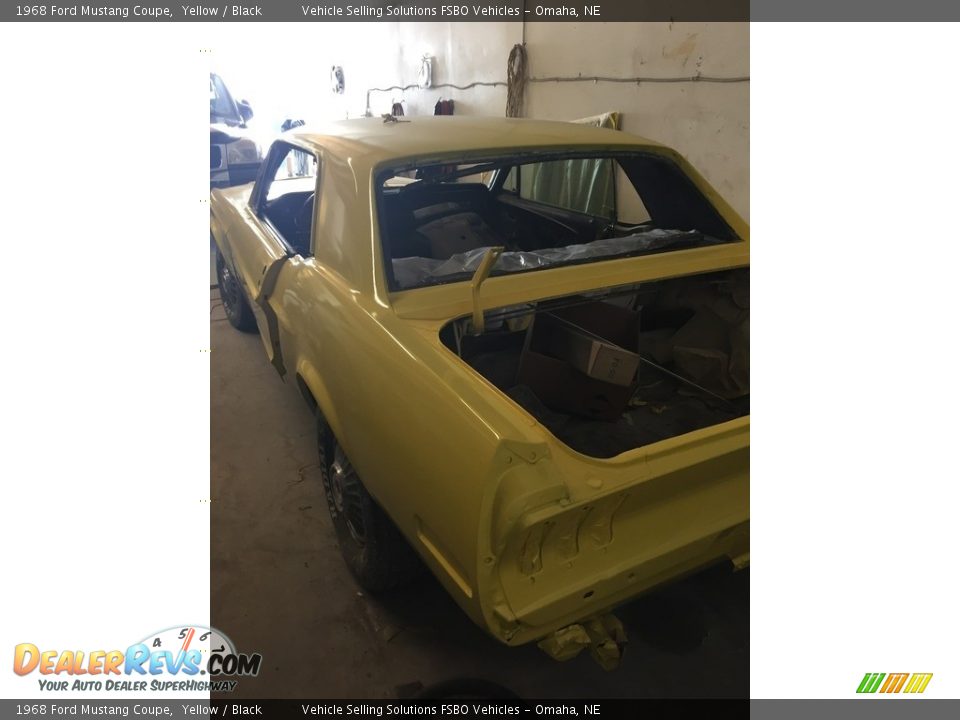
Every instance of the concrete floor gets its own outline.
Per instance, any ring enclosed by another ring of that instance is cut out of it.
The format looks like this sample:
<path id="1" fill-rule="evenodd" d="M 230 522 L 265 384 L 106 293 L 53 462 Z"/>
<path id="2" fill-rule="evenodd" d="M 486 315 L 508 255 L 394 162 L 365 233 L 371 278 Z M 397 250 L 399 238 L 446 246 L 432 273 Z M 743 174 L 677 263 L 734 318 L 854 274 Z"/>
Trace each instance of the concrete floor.
<path id="1" fill-rule="evenodd" d="M 552 660 L 535 647 L 505 648 L 472 624 L 431 576 L 381 598 L 361 593 L 340 558 L 317 471 L 313 418 L 294 388 L 282 382 L 267 361 L 259 336 L 241 334 L 227 324 L 215 290 L 211 290 L 211 623 L 231 637 L 241 651 L 263 653 L 264 665 L 258 677 L 241 680 L 233 698 L 391 698 L 411 696 L 421 687 L 456 678 L 478 678 L 496 682 L 527 698 L 678 697 L 748 696 L 749 597 L 747 572 L 733 574 L 725 568 L 710 570 L 636 600 L 616 612 L 627 628 L 629 643 L 621 668 L 607 674 L 585 654 L 564 664 Z"/>

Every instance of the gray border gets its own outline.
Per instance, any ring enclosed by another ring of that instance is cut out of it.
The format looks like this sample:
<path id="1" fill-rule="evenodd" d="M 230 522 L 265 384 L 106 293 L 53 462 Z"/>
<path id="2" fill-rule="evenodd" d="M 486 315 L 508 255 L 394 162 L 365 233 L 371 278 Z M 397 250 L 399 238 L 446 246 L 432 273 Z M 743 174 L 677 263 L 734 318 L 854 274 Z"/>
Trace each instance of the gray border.
<path id="1" fill-rule="evenodd" d="M 5 2 L 0 5 L 0 22 L 296 22 L 483 22 L 496 21 L 605 22 L 641 21 L 763 21 L 785 22 L 816 21 L 960 21 L 960 3 L 955 0 L 765 0 L 538 0 L 463 0 L 467 15 L 442 15 L 441 7 L 455 4 L 457 0 L 261 0 L 255 3 L 248 0 L 176 0 L 153 0 L 143 5 L 167 10 L 165 17 L 135 16 L 132 11 L 136 3 L 125 0 L 81 3 L 68 1 L 53 3 Z M 83 16 L 81 8 L 103 6 L 126 8 L 128 15 Z M 562 5 L 575 9 L 578 15 L 537 15 L 537 7 L 557 7 Z M 400 15 L 376 14 L 388 6 L 430 11 Z M 75 15 L 53 15 L 54 6 L 77 10 Z M 182 5 L 203 8 L 205 12 L 194 15 L 184 14 Z M 304 13 L 303 6 L 323 8 L 331 11 L 313 15 Z M 348 15 L 347 7 L 362 7 L 370 12 L 360 15 Z M 586 16 L 583 9 L 593 4 L 600 9 L 596 16 Z M 43 8 L 43 14 L 23 14 L 18 8 Z M 230 12 L 235 6 L 249 10 L 250 14 L 237 15 Z M 493 9 L 493 15 L 475 12 L 481 8 Z"/>
<path id="2" fill-rule="evenodd" d="M 844 700 L 749 700 L 751 720 L 876 720 L 951 720 L 960 716 L 960 700 L 910 698 L 897 696 L 874 697 Z M 133 706 L 157 708 L 169 708 L 169 713 L 158 716 L 177 720 L 215 717 L 211 714 L 186 713 L 183 705 L 210 707 L 211 701 L 206 699 L 155 700 L 150 698 L 121 700 L 94 696 L 87 697 L 80 692 L 77 697 L 54 700 L 0 700 L 0 718 L 26 717 L 51 718 L 92 717 L 79 711 L 81 705 L 127 708 L 127 717 L 159 717 L 155 715 L 134 715 Z M 615 705 L 630 704 L 643 714 L 648 704 L 654 718 L 669 705 L 681 710 L 686 706 L 692 710 L 691 716 L 704 715 L 704 710 L 709 710 L 712 703 L 706 700 L 676 701 L 634 699 L 636 700 L 602 701 L 608 703 L 604 717 L 616 713 Z M 216 701 L 218 705 L 229 704 L 251 709 L 261 706 L 261 717 L 277 716 L 269 701 L 226 698 Z M 361 700 L 284 700 L 284 717 L 300 715 L 302 705 L 322 704 L 333 705 Z M 362 700 L 367 705 L 400 705 L 417 704 L 417 700 Z M 17 705 L 31 705 L 37 711 L 17 715 Z M 76 709 L 75 713 L 52 713 L 52 705 Z M 485 705 L 503 705 L 502 701 L 470 701 Z M 482 717 L 517 717 L 517 715 L 483 715 Z M 224 714 L 250 717 L 254 715 L 230 712 Z M 723 709 L 723 701 L 718 701 L 717 710 Z M 465 717 L 477 717 L 472 712 Z M 521 713 L 525 717 L 534 713 Z M 333 717 L 348 717 L 344 714 Z M 429 703 L 442 701 L 420 701 Z"/>
<path id="3" fill-rule="evenodd" d="M 575 22 L 669 21 L 747 21 L 750 13 L 750 0 L 260 0 L 256 3 L 249 0 L 152 0 L 142 5 L 166 10 L 163 16 L 134 15 L 133 8 L 139 4 L 122 0 L 82 3 L 71 1 L 30 3 L 4 2 L 0 8 L 0 21 L 60 22 L 381 22 L 458 22 L 524 21 Z M 83 9 L 103 6 L 125 9 L 127 14 L 85 15 Z M 544 14 L 540 8 L 554 9 L 562 6 L 570 9 L 577 14 Z M 444 14 L 443 7 L 465 7 L 466 14 Z M 184 13 L 183 5 L 203 10 L 194 14 Z M 597 7 L 597 15 L 586 15 L 585 7 Z M 318 8 L 317 14 L 306 13 L 303 7 Z M 365 12 L 351 15 L 350 8 L 363 8 Z M 388 8 L 406 9 L 401 14 L 388 12 Z M 22 8 L 38 8 L 36 12 L 24 14 Z M 235 14 L 232 8 L 242 8 L 249 13 Z M 62 9 L 54 15 L 54 7 Z"/>
<path id="4" fill-rule="evenodd" d="M 883 22 L 960 21 L 960 2 L 953 0 L 750 0 L 749 17 L 750 21 L 799 22 L 826 21 L 833 22 L 851 22 L 856 21 Z"/>
<path id="5" fill-rule="evenodd" d="M 960 700 L 922 698 L 918 696 L 886 695 L 873 695 L 849 699 L 833 700 L 750 700 L 750 720 L 861 720 L 938 720 L 960 717 Z"/>

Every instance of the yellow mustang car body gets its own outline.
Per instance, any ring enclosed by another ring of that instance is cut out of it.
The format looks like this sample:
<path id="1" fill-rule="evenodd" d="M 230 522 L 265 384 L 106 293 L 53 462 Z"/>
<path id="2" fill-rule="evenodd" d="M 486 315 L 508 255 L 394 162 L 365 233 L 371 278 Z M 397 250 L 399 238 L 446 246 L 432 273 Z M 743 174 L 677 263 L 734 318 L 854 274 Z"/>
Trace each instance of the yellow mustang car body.
<path id="1" fill-rule="evenodd" d="M 623 639 L 607 612 L 649 588 L 725 559 L 739 569 L 748 562 L 749 413 L 607 457 L 593 457 L 564 443 L 531 413 L 451 350 L 440 335 L 453 322 L 499 308 L 534 306 L 543 301 L 749 267 L 749 227 L 693 167 L 672 149 L 620 132 L 558 122 L 467 118 L 413 118 L 395 122 L 378 118 L 347 121 L 287 134 L 274 145 L 255 184 L 212 191 L 211 233 L 222 258 L 222 280 L 238 284 L 274 367 L 287 382 L 295 382 L 336 439 L 370 496 L 465 612 L 500 641 L 514 645 L 536 640 L 558 658 L 570 656 L 569 648 Z M 419 178 L 390 168 L 484 165 L 489 159 L 550 157 L 573 154 L 638 153 L 676 167 L 731 231 L 730 241 L 515 273 L 480 272 L 444 282 L 402 289 L 391 279 L 379 198 L 383 186 L 416 184 Z M 271 180 L 288 175 L 291 155 L 312 166 L 301 179 L 311 190 L 304 241 L 295 248 L 267 213 Z"/>

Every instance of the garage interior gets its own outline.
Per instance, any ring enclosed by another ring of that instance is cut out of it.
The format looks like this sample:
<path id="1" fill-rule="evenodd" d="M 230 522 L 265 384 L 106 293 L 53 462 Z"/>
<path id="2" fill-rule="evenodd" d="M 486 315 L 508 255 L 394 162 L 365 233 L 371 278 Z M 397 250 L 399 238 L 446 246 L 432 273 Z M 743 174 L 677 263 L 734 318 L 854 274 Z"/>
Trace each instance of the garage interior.
<path id="1" fill-rule="evenodd" d="M 621 697 L 746 697 L 749 672 L 749 573 L 715 567 L 642 596 L 618 610 L 630 642 L 619 669 L 606 673 L 585 653 L 563 664 L 552 660 L 533 644 L 517 648 L 504 647 L 473 624 L 431 576 L 377 598 L 361 591 L 343 563 L 320 484 L 313 417 L 296 388 L 280 379 L 266 357 L 259 336 L 237 333 L 227 322 L 215 287 L 211 289 L 211 624 L 229 634 L 238 647 L 264 654 L 261 675 L 241 681 L 232 697 L 408 698 L 439 683 L 464 679 L 488 680 L 527 698 Z M 321 120 L 384 114 L 432 115 L 439 109 L 458 115 L 503 115 L 510 102 L 508 60 L 515 45 L 523 44 L 526 63 L 521 101 L 511 103 L 521 117 L 571 121 L 616 112 L 621 129 L 677 148 L 745 218 L 749 220 L 749 32 L 747 23 L 393 23 L 310 25 L 323 40 L 307 49 L 301 37 L 283 45 L 283 63 L 265 68 L 260 51 L 250 58 L 241 40 L 218 51 L 216 61 L 236 96 L 248 100 L 256 113 L 251 125 L 267 143 L 285 119 Z"/>

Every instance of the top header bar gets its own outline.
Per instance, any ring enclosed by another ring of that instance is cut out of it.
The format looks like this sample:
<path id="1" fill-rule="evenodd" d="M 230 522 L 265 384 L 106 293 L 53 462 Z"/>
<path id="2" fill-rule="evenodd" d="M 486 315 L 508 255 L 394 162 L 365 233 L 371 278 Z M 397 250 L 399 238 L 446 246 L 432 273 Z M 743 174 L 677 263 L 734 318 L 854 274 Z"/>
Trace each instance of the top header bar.
<path id="1" fill-rule="evenodd" d="M 467 0 L 466 4 L 457 4 L 458 0 L 269 0 L 224 2 L 220 0 L 143 0 L 144 4 L 135 4 L 125 0 L 114 0 L 105 4 L 66 2 L 4 3 L 0 7 L 0 22 L 237 22 L 254 21 L 277 22 L 479 22 L 502 21 L 554 22 L 703 21 L 960 21 L 960 3 L 953 0 L 763 0 L 586 0 Z"/>
<path id="2" fill-rule="evenodd" d="M 745 21 L 749 19 L 750 0 L 261 0 L 254 2 L 247 0 L 181 0 L 172 3 L 165 0 L 144 0 L 142 5 L 120 0 L 104 3 L 79 3 L 67 0 L 63 2 L 4 4 L 0 11 L 0 21 L 13 21 L 208 22 L 234 22 L 255 21 L 278 22 L 472 22 L 510 21 L 591 22 L 657 21 Z"/>

